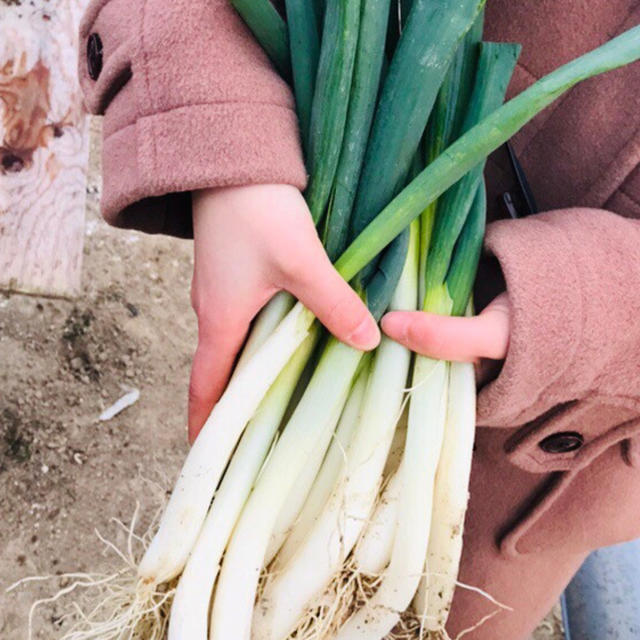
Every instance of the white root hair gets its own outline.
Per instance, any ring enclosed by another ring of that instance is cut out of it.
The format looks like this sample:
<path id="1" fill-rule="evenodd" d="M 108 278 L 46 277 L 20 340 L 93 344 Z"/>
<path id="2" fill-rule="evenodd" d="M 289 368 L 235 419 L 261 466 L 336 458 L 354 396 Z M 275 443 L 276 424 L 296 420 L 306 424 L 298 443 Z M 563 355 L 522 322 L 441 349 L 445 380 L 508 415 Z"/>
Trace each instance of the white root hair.
<path id="1" fill-rule="evenodd" d="M 85 573 L 79 572 L 50 576 L 38 576 L 25 578 L 6 589 L 11 591 L 28 584 L 53 580 L 71 582 L 49 597 L 36 600 L 30 608 L 28 619 L 28 640 L 34 638 L 34 622 L 37 611 L 42 607 L 65 599 L 72 594 L 76 597 L 68 604 L 68 610 L 57 621 L 71 624 L 59 640 L 164 640 L 168 623 L 168 616 L 177 581 L 159 586 L 146 584 L 138 578 L 137 565 L 157 529 L 160 511 L 158 511 L 147 529 L 141 534 L 136 534 L 140 505 L 137 504 L 129 526 L 114 517 L 111 522 L 126 533 L 126 545 L 123 551 L 96 530 L 96 536 L 105 545 L 105 550 L 115 556 L 120 568 L 109 573 Z"/>

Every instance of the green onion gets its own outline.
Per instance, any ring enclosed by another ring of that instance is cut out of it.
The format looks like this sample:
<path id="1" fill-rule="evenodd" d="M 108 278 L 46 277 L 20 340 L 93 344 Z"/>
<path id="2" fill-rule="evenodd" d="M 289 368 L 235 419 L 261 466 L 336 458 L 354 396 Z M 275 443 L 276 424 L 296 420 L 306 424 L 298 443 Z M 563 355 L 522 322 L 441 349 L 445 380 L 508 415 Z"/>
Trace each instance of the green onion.
<path id="1" fill-rule="evenodd" d="M 444 432 L 449 363 L 421 357 L 416 359 L 413 369 L 411 401 L 409 405 L 409 422 L 404 454 L 400 469 L 402 488 L 398 502 L 395 535 L 390 563 L 385 571 L 375 594 L 347 620 L 337 636 L 337 640 L 350 640 L 358 638 L 379 640 L 385 637 L 399 621 L 400 614 L 407 609 L 418 587 L 424 568 L 430 529 L 433 493 L 428 490 L 433 484 Z"/>
<path id="2" fill-rule="evenodd" d="M 428 165 L 460 134 L 461 124 L 467 112 L 473 88 L 482 31 L 484 12 L 481 13 L 459 47 L 438 94 L 425 136 L 425 160 Z M 422 213 L 420 221 L 421 240 L 419 286 L 419 298 L 421 308 L 423 303 L 425 294 L 426 262 L 435 220 L 437 201 L 433 201 Z"/>
<path id="3" fill-rule="evenodd" d="M 432 491 L 433 501 L 424 506 L 432 512 L 423 575 L 412 603 L 414 610 L 425 622 L 427 628 L 433 631 L 443 631 L 454 595 L 461 554 L 464 520 L 468 498 L 468 487 L 475 432 L 475 381 L 473 365 L 466 363 L 451 363 L 446 389 L 448 406 L 443 423 L 439 423 L 440 458 L 435 462 Z M 446 299 L 451 303 L 447 311 L 458 316 L 469 308 L 469 301 L 481 249 L 486 217 L 486 196 L 484 181 L 481 181 L 472 206 L 457 243 L 445 285 Z"/>
<path id="4" fill-rule="evenodd" d="M 356 427 L 360 424 L 364 407 L 364 399 L 370 375 L 370 363 L 368 362 L 359 375 L 346 404 L 335 432 L 334 439 L 303 508 L 291 529 L 276 557 L 275 572 L 281 570 L 293 557 L 317 521 L 331 495 L 344 463 L 346 453 L 351 446 Z"/>
<path id="5" fill-rule="evenodd" d="M 360 0 L 328 0 L 316 84 L 316 89 L 311 116 L 310 147 L 308 162 L 311 175 L 306 197 L 314 222 L 318 223 L 325 213 L 333 185 L 341 150 L 347 116 L 360 21 Z"/>
<path id="6" fill-rule="evenodd" d="M 469 494 L 469 482 L 475 434 L 476 396 L 475 371 L 472 363 L 451 362 L 449 372 L 446 420 L 435 479 L 431 523 L 425 569 L 426 576 L 422 581 L 414 603 L 417 612 L 425 621 L 425 627 L 429 630 L 442 632 L 446 624 L 456 586 L 462 549 L 464 522 Z"/>
<path id="7" fill-rule="evenodd" d="M 485 13 L 483 9 L 479 14 L 460 47 L 459 52 L 460 57 L 458 70 L 459 78 L 452 125 L 449 138 L 440 150 L 445 148 L 464 132 L 464 121 L 467 115 L 467 107 L 471 100 L 476 78 L 478 59 L 484 26 Z"/>
<path id="8" fill-rule="evenodd" d="M 304 394 L 281 436 L 240 516 L 227 549 L 217 585 L 212 614 L 211 640 L 225 640 L 236 637 L 249 637 L 259 576 L 276 518 L 290 491 L 328 426 L 336 409 L 344 404 L 362 353 L 331 339 Z"/>
<path id="9" fill-rule="evenodd" d="M 439 311 L 441 289 L 448 271 L 453 249 L 471 207 L 484 171 L 484 161 L 482 161 L 442 196 L 437 206 L 434 227 L 431 237 L 425 277 L 425 292 L 424 309 L 434 311 Z M 464 132 L 496 110 L 502 103 L 520 51 L 520 45 L 489 43 L 481 44 L 475 84 L 463 127 Z"/>
<path id="10" fill-rule="evenodd" d="M 373 576 L 381 575 L 390 561 L 395 537 L 395 527 L 398 515 L 398 504 L 402 490 L 402 474 L 398 468 L 392 474 L 379 498 L 378 503 L 374 512 L 362 533 L 354 552 L 354 560 L 358 571 L 363 574 Z"/>
<path id="11" fill-rule="evenodd" d="M 484 12 L 481 12 L 456 52 L 437 97 L 425 136 L 426 165 L 431 162 L 452 142 L 463 133 L 462 126 L 466 117 L 474 86 L 483 27 Z"/>
<path id="12" fill-rule="evenodd" d="M 352 235 L 359 233 L 405 184 L 420 144 L 427 122 L 442 82 L 460 41 L 473 24 L 485 0 L 432 0 L 414 0 L 383 86 L 366 153 L 352 220 Z M 367 289 L 367 302 L 375 317 L 379 316 L 388 303 L 404 263 L 407 241 L 406 237 L 401 237 L 387 248 L 384 255 L 374 259 L 365 267 L 359 277 L 359 285 Z"/>
<path id="13" fill-rule="evenodd" d="M 394 196 L 403 186 L 443 79 L 459 42 L 473 23 L 481 5 L 482 0 L 415 0 L 385 80 L 368 145 L 353 218 L 353 234 L 359 233 Z"/>
<path id="14" fill-rule="evenodd" d="M 288 78 L 291 72 L 288 36 L 287 26 L 273 5 L 269 0 L 230 0 L 233 6 L 247 24 L 260 44 L 283 77 Z"/>
<path id="15" fill-rule="evenodd" d="M 578 83 L 589 78 L 634 62 L 640 58 L 640 27 L 634 27 L 600 47 L 563 66 L 539 80 L 472 128 L 447 149 L 416 178 L 388 205 L 377 216 L 359 235 L 336 262 L 336 266 L 346 280 L 350 280 L 431 203 L 475 166 L 510 138 L 542 110 Z"/>
<path id="16" fill-rule="evenodd" d="M 294 87 L 300 128 L 304 149 L 308 148 L 311 113 L 320 47 L 317 18 L 312 0 L 286 0 L 287 24 L 288 24 Z"/>
<path id="17" fill-rule="evenodd" d="M 211 499 L 240 436 L 270 387 L 291 357 L 309 333 L 314 316 L 298 303 L 281 322 L 273 333 L 237 373 L 230 382 L 221 400 L 217 403 L 203 428 L 197 442 L 190 450 L 160 523 L 160 528 L 140 563 L 139 574 L 145 584 L 161 584 L 180 574 L 196 541 L 207 514 Z M 174 544 L 177 536 L 182 544 Z"/>
<path id="18" fill-rule="evenodd" d="M 348 239 L 351 215 L 375 108 L 384 57 L 384 44 L 387 28 L 390 0 L 362 0 L 362 14 L 349 109 L 341 155 L 337 171 L 332 201 L 324 233 L 323 243 L 330 258 L 334 260 L 345 250 Z"/>
<path id="19" fill-rule="evenodd" d="M 236 522 L 267 455 L 302 372 L 320 333 L 316 329 L 309 334 L 280 374 L 266 395 L 246 429 L 221 483 L 193 550 L 183 571 L 171 609 L 169 632 L 169 637 L 186 638 L 194 640 L 206 638 L 209 606 L 218 567 Z"/>
<path id="20" fill-rule="evenodd" d="M 414 367 L 406 446 L 400 473 L 402 489 L 398 500 L 395 535 L 389 563 L 375 594 L 367 605 L 354 613 L 337 636 L 339 640 L 355 638 L 381 638 L 387 635 L 399 620 L 399 613 L 408 608 L 419 587 L 427 556 L 430 531 L 432 527 L 433 498 L 440 451 L 444 442 L 447 419 L 447 398 L 449 390 L 449 364 L 417 355 Z M 444 198 L 441 206 L 437 207 L 435 228 L 427 261 L 425 309 L 450 313 L 451 306 L 450 291 L 443 292 L 443 285 L 455 243 L 471 207 L 459 206 L 457 196 L 451 206 Z M 486 44 L 481 48 L 474 88 L 468 109 L 467 124 L 480 119 L 501 104 L 520 49 L 514 45 Z M 465 307 L 469 292 L 463 290 L 464 278 L 461 269 L 471 269 L 470 280 L 474 279 L 476 263 L 470 261 L 471 252 L 469 245 L 478 238 L 468 230 L 460 239 L 459 249 L 451 283 L 457 296 L 466 294 Z M 467 185 L 463 179 L 448 192 L 460 192 L 473 202 L 482 174 L 482 167 L 474 168 L 472 180 Z M 484 207 L 481 200 L 467 229 L 476 231 L 476 218 L 484 219 Z M 443 262 L 446 267 L 440 278 L 440 266 Z M 452 246 L 448 246 L 449 238 L 453 238 Z"/>
<path id="21" fill-rule="evenodd" d="M 474 281 L 481 252 L 486 223 L 486 192 L 484 181 L 481 181 L 476 193 L 471 209 L 456 244 L 446 278 L 446 285 L 449 296 L 452 302 L 451 315 L 458 316 L 464 315 L 467 308 Z"/>
<path id="22" fill-rule="evenodd" d="M 385 462 L 390 448 L 396 424 L 401 412 L 403 396 L 410 364 L 410 354 L 407 349 L 385 337 L 377 352 L 365 396 L 362 414 L 345 456 L 340 476 L 325 506 L 295 552 L 290 552 L 290 561 L 279 567 L 274 580 L 268 583 L 256 610 L 259 614 L 254 623 L 254 638 L 286 638 L 301 621 L 308 606 L 320 596 L 336 572 L 340 572 L 366 523 L 367 516 L 373 507 Z M 417 280 L 418 234 L 414 225 L 404 270 L 392 303 L 394 309 L 413 310 L 417 306 Z"/>
<path id="23" fill-rule="evenodd" d="M 330 475 L 329 469 L 325 464 L 325 455 L 329 455 L 328 450 L 340 427 L 351 430 L 353 425 L 347 426 L 340 423 L 345 412 L 351 413 L 352 407 L 347 407 L 355 389 L 351 388 L 348 393 L 345 403 L 341 403 L 332 418 L 328 427 L 324 430 L 311 455 L 307 460 L 303 470 L 292 487 L 281 508 L 273 528 L 264 561 L 265 566 L 270 564 L 291 532 L 307 502 L 309 494 L 315 486 L 314 493 L 321 489 L 317 475 Z M 369 367 L 370 354 L 365 354 L 359 363 L 358 370 L 367 374 Z M 355 373 L 354 380 L 361 376 Z"/>

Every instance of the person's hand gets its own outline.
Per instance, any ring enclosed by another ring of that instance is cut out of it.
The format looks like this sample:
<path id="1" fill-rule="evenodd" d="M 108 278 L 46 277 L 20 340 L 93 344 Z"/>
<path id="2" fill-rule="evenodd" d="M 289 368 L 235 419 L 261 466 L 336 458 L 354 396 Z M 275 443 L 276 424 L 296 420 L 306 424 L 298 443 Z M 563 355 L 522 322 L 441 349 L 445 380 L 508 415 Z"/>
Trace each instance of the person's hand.
<path id="1" fill-rule="evenodd" d="M 422 312 L 389 312 L 383 317 L 381 325 L 385 334 L 416 352 L 433 358 L 453 361 L 474 362 L 479 365 L 480 379 L 490 371 L 492 362 L 503 360 L 506 356 L 509 343 L 510 329 L 510 308 L 507 294 L 503 293 L 493 300 L 479 315 L 472 317 L 451 317 Z"/>
<path id="2" fill-rule="evenodd" d="M 270 298 L 279 290 L 287 290 L 308 307 L 337 338 L 358 349 L 367 350 L 377 347 L 380 337 L 378 327 L 365 305 L 332 266 L 318 237 L 305 201 L 298 189 L 287 185 L 256 185 L 203 190 L 193 193 L 194 257 L 194 273 L 192 285 L 192 304 L 198 318 L 198 345 L 193 359 L 189 395 L 189 439 L 193 442 L 225 386 L 252 319 Z"/>

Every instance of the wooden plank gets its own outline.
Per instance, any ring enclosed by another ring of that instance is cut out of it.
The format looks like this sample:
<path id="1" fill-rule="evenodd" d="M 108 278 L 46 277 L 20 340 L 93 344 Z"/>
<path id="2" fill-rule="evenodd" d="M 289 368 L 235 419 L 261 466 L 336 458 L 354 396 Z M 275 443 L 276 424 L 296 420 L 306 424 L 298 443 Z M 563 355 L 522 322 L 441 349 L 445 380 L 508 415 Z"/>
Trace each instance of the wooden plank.
<path id="1" fill-rule="evenodd" d="M 76 76 L 79 20 L 87 0 L 0 0 L 0 289 L 33 294 L 72 297 L 80 292 L 84 229 L 85 191 L 88 152 L 87 117 L 82 113 L 80 88 Z"/>

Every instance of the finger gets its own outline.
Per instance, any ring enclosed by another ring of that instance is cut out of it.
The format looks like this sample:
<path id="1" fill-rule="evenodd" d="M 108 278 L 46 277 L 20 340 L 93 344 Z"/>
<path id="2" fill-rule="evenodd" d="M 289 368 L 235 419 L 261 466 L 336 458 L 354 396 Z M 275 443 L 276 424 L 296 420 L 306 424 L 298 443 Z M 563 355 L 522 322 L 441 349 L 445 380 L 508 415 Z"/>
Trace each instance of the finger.
<path id="1" fill-rule="evenodd" d="M 206 319 L 199 322 L 198 345 L 193 359 L 189 389 L 188 418 L 188 432 L 190 444 L 194 441 L 224 390 L 232 370 L 236 356 L 242 345 L 248 331 L 250 318 L 246 318 L 223 324 Z"/>
<path id="2" fill-rule="evenodd" d="M 285 287 L 308 308 L 312 311 L 324 326 L 341 341 L 357 349 L 368 350 L 375 348 L 380 340 L 380 332 L 376 322 L 364 303 L 334 268 L 319 242 L 304 258 L 304 268 L 291 268 L 286 275 Z"/>
<path id="3" fill-rule="evenodd" d="M 502 359 L 506 356 L 509 339 L 509 309 L 506 301 L 497 299 L 479 315 L 471 318 L 442 316 L 424 312 L 390 312 L 382 319 L 382 329 L 388 336 L 420 354 L 439 359 L 468 362 L 474 362 L 480 358 Z"/>

